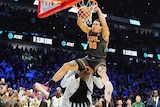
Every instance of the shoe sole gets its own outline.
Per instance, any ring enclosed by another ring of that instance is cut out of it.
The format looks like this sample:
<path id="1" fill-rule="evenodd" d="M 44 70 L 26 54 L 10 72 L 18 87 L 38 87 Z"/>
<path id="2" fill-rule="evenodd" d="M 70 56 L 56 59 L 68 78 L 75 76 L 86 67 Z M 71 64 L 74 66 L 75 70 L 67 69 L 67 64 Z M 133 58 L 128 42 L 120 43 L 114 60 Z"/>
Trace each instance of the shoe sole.
<path id="1" fill-rule="evenodd" d="M 49 96 L 49 92 L 46 91 L 49 89 L 48 87 L 43 85 L 44 84 L 36 83 L 35 84 L 35 88 L 39 91 L 41 91 L 45 96 L 47 100 Z"/>

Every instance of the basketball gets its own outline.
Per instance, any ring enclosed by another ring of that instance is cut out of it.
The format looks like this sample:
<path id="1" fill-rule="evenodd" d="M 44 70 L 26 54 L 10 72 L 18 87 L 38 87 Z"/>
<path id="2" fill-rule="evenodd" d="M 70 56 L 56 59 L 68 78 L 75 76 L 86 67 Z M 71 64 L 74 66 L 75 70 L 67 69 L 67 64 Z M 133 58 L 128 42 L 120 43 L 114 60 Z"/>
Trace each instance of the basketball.
<path id="1" fill-rule="evenodd" d="M 79 8 L 78 13 L 78 17 L 83 20 L 88 20 L 90 17 L 92 13 L 91 12 L 91 8 L 86 6 L 83 6 Z"/>

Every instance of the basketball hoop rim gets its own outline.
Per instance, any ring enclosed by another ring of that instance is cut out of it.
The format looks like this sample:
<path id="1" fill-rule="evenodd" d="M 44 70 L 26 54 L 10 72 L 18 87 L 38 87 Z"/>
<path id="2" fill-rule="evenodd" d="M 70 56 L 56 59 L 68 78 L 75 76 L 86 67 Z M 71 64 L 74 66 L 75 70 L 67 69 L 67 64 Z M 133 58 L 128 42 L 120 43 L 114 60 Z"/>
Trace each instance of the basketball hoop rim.
<path id="1" fill-rule="evenodd" d="M 93 3 L 92 4 L 94 3 L 97 4 L 93 6 L 97 7 L 98 6 L 98 2 L 95 0 L 87 0 Z M 78 9 L 83 6 L 76 6 L 76 4 L 71 7 Z M 86 7 L 94 7 L 90 5 L 88 6 Z M 83 0 L 80 1 L 83 2 Z M 80 2 L 79 3 L 80 5 Z"/>

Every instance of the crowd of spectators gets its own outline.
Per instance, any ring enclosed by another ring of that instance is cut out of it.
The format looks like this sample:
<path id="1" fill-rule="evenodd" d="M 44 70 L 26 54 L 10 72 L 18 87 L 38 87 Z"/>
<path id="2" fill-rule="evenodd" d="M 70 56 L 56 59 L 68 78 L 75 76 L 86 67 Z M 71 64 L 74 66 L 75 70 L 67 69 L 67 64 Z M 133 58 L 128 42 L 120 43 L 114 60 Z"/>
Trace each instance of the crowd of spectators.
<path id="1" fill-rule="evenodd" d="M 12 45 L 7 45 L 1 44 L 0 49 L 0 78 L 5 78 L 7 83 L 9 87 L 11 87 L 16 90 L 22 87 L 29 90 L 34 88 L 33 85 L 36 82 L 40 82 L 45 83 L 56 72 L 64 62 L 68 61 L 77 57 L 82 57 L 86 54 L 79 53 L 75 53 L 69 52 L 62 50 L 49 50 L 46 52 L 43 51 L 43 49 L 34 49 L 30 48 L 29 50 L 26 48 L 21 48 L 21 50 L 18 46 L 14 49 Z M 160 75 L 159 68 L 154 65 L 154 64 L 150 62 L 145 63 L 139 62 L 134 62 L 134 61 L 130 63 L 132 64 L 124 65 L 120 65 L 122 66 L 112 64 L 108 64 L 108 72 L 107 72 L 114 86 L 113 99 L 114 103 L 119 99 L 124 100 L 122 101 L 127 101 L 128 98 L 132 98 L 134 101 L 134 99 L 136 95 L 140 95 L 141 96 L 144 103 L 146 103 L 148 98 L 153 90 L 157 89 L 159 90 L 160 83 L 159 82 Z M 96 87 L 93 96 L 93 100 L 95 101 L 100 98 L 103 98 L 103 89 L 101 90 L 97 90 Z M 59 83 L 57 83 L 57 86 L 59 86 Z M 125 67 L 120 67 L 123 66 Z M 123 69 L 126 68 L 128 69 Z"/>

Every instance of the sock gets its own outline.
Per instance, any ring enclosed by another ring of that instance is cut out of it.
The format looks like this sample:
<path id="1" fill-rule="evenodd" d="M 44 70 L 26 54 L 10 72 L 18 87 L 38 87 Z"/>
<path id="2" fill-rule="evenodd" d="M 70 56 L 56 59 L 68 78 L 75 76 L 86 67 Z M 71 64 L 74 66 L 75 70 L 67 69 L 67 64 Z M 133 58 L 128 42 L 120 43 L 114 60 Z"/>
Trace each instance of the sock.
<path id="1" fill-rule="evenodd" d="M 113 86 L 111 82 L 109 81 L 107 81 L 105 85 L 105 97 L 109 98 L 107 99 L 111 98 L 111 97 L 113 90 Z"/>
<path id="2" fill-rule="evenodd" d="M 49 88 L 50 88 L 55 85 L 55 81 L 54 80 L 50 80 L 49 83 Z"/>
<path id="3" fill-rule="evenodd" d="M 79 74 L 75 74 L 75 75 L 76 80 L 79 76 Z"/>

